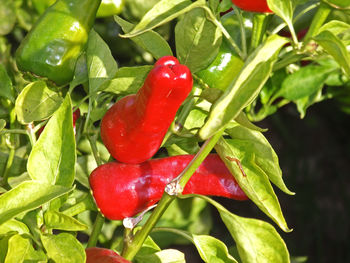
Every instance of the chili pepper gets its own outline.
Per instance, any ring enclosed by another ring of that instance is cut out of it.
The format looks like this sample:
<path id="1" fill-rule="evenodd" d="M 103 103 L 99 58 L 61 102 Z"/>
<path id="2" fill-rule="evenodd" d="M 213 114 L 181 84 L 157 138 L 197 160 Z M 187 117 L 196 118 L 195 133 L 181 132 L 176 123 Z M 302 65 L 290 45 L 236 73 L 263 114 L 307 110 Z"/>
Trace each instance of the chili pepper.
<path id="1" fill-rule="evenodd" d="M 64 85 L 72 80 L 77 59 L 85 47 L 90 29 L 93 25 L 96 13 L 101 1 L 102 0 L 57 0 L 55 4 L 49 7 L 22 41 L 16 53 L 16 60 L 18 68 L 23 71 L 41 77 L 45 77 L 59 85 Z"/>
<path id="2" fill-rule="evenodd" d="M 182 155 L 158 159 L 154 159 L 138 164 L 128 164 L 112 162 L 102 165 L 95 169 L 91 174 L 89 180 L 93 195 L 100 210 L 107 218 L 114 220 L 119 220 L 133 216 L 158 202 L 163 194 L 165 186 L 173 179 L 180 174 L 193 158 L 193 155 Z M 241 189 L 230 172 L 217 154 L 210 154 L 198 168 L 184 188 L 183 194 L 196 194 L 226 197 L 238 200 L 245 200 L 248 198 Z"/>
<path id="3" fill-rule="evenodd" d="M 88 248 L 87 247 L 85 251 L 86 253 L 86 263 L 131 263 L 131 262 L 125 259 L 112 250 L 104 248 L 92 247 Z"/>
<path id="4" fill-rule="evenodd" d="M 80 116 L 80 112 L 79 108 L 73 112 L 73 117 L 72 115 L 73 122 L 73 124 L 74 134 L 76 131 L 75 125 L 77 120 Z M 45 127 L 45 125 L 43 126 L 37 131 L 38 135 L 39 138 L 40 135 L 43 131 Z"/>
<path id="5" fill-rule="evenodd" d="M 242 68 L 244 63 L 240 57 L 232 50 L 230 48 L 227 43 L 223 41 L 220 48 L 219 52 L 217 56 L 214 60 L 207 68 L 196 73 L 197 76 L 203 81 L 211 88 L 216 88 L 224 91 L 229 85 L 233 80 Z"/>
<path id="6" fill-rule="evenodd" d="M 109 109 L 103 118 L 101 124 L 101 137 L 106 147 L 114 158 L 119 161 L 126 163 L 140 163 L 150 158 L 157 152 L 168 129 L 175 116 L 178 109 L 182 103 L 191 91 L 193 82 L 190 70 L 185 66 L 180 64 L 176 58 L 171 56 L 166 56 L 161 58 L 156 62 L 154 67 L 149 73 L 141 89 L 135 94 L 124 97 Z"/>
<path id="7" fill-rule="evenodd" d="M 233 4 L 240 8 L 241 9 L 246 11 L 264 13 L 272 13 L 272 12 L 268 6 L 266 0 L 231 0 Z"/>

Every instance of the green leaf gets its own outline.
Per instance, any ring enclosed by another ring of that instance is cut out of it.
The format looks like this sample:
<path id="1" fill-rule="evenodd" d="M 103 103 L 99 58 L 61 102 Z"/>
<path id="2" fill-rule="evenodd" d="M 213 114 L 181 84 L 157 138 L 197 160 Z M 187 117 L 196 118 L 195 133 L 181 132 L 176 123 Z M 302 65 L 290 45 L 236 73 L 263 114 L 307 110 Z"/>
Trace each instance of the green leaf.
<path id="1" fill-rule="evenodd" d="M 88 82 L 88 73 L 86 57 L 86 53 L 84 51 L 79 57 L 77 60 L 75 67 L 74 75 L 73 79 L 70 83 L 70 90 L 77 86 L 85 83 Z"/>
<path id="2" fill-rule="evenodd" d="M 14 231 L 20 234 L 28 233 L 29 235 L 29 230 L 27 226 L 23 223 L 14 219 L 11 219 L 0 225 L 0 235 L 2 235 L 11 231 Z"/>
<path id="3" fill-rule="evenodd" d="M 137 36 L 131 38 L 132 42 L 133 41 L 139 46 L 150 53 L 157 59 L 167 55 L 173 55 L 172 51 L 169 45 L 160 34 L 151 30 L 149 31 L 144 33 Z M 133 29 L 134 25 L 124 20 L 118 16 L 113 17 L 117 23 L 121 26 L 125 34 L 129 32 Z"/>
<path id="4" fill-rule="evenodd" d="M 284 263 L 289 263 L 290 259 L 288 250 L 283 240 L 273 226 L 265 222 L 260 220 L 240 217 L 230 212 L 217 202 L 205 196 L 199 196 L 216 207 L 223 221 L 237 245 L 238 251 L 243 263 L 279 262 Z"/>
<path id="5" fill-rule="evenodd" d="M 288 190 L 283 181 L 282 176 L 282 172 L 279 165 L 279 161 L 277 155 L 268 141 L 261 132 L 252 130 L 241 126 L 236 124 L 228 129 L 227 132 L 233 140 L 228 140 L 228 141 L 232 150 L 234 148 L 236 158 L 240 159 L 244 159 L 250 155 L 254 154 L 254 160 L 256 164 L 263 170 L 272 182 L 279 188 L 283 191 L 288 194 L 293 195 L 294 193 Z"/>
<path id="6" fill-rule="evenodd" d="M 177 250 L 173 249 L 167 249 L 160 251 L 153 254 L 146 255 L 141 257 L 138 257 L 137 260 L 138 263 L 151 263 L 149 262 L 156 263 L 185 263 L 185 257 L 183 253 Z"/>
<path id="7" fill-rule="evenodd" d="M 5 259 L 5 263 L 10 263 L 33 262 L 46 262 L 47 258 L 43 251 L 38 251 L 34 250 L 33 246 L 30 239 L 21 235 L 14 235 L 9 239 L 8 244 L 8 251 Z"/>
<path id="8" fill-rule="evenodd" d="M 46 227 L 50 229 L 57 229 L 67 231 L 81 231 L 85 230 L 89 227 L 88 226 L 80 222 L 76 219 L 72 217 L 56 211 L 52 211 L 48 210 L 44 215 L 44 219 Z"/>
<path id="9" fill-rule="evenodd" d="M 32 210 L 72 190 L 72 188 L 45 184 L 35 181 L 27 181 L 22 183 L 16 187 L 0 196 L 0 225 L 12 218 L 24 212 Z"/>
<path id="10" fill-rule="evenodd" d="M 136 36 L 168 22 L 185 13 L 193 9 L 198 7 L 205 6 L 205 0 L 199 0 L 193 3 L 188 0 L 174 0 L 170 1 L 166 0 L 161 0 L 151 9 L 146 13 L 138 24 L 129 33 L 122 36 L 123 37 L 128 38 Z"/>
<path id="11" fill-rule="evenodd" d="M 323 25 L 318 31 L 318 33 L 321 33 L 323 31 L 328 31 L 335 35 L 338 35 L 346 31 L 348 32 L 350 29 L 350 25 L 347 23 L 337 20 L 333 20 Z"/>
<path id="12" fill-rule="evenodd" d="M 236 141 L 232 140 L 225 140 L 221 138 L 215 147 L 216 150 L 227 167 L 231 172 L 246 195 L 268 216 L 279 225 L 279 226 L 283 231 L 287 232 L 291 231 L 288 227 L 283 216 L 279 202 L 269 181 L 268 177 L 264 171 L 257 163 L 254 153 L 249 152 L 244 156 L 240 158 L 240 150 L 236 150 L 242 145 L 235 146 Z M 236 160 L 239 160 L 240 166 L 237 164 Z"/>
<path id="13" fill-rule="evenodd" d="M 236 122 L 242 126 L 250 130 L 261 132 L 263 132 L 267 131 L 267 129 L 261 128 L 257 126 L 249 120 L 245 113 L 243 112 L 241 112 L 235 119 Z"/>
<path id="14" fill-rule="evenodd" d="M 15 100 L 14 95 L 13 97 L 12 82 L 10 78 L 7 73 L 6 69 L 3 64 L 0 64 L 0 97 L 2 97 L 8 99 L 12 102 L 16 101 Z"/>
<path id="15" fill-rule="evenodd" d="M 71 186 L 74 180 L 76 155 L 75 140 L 72 117 L 72 107 L 69 94 L 68 93 L 60 108 L 56 111 L 47 124 L 33 148 L 28 158 L 27 169 L 30 176 L 33 180 L 37 180 L 43 183 L 60 185 L 65 186 Z"/>
<path id="16" fill-rule="evenodd" d="M 205 68 L 214 60 L 219 51 L 222 40 L 222 31 L 207 19 L 205 11 L 202 9 L 197 8 L 185 14 L 183 18 L 178 22 L 175 28 L 175 34 L 177 57 L 181 63 L 187 65 L 193 73 Z"/>
<path id="17" fill-rule="evenodd" d="M 269 7 L 274 13 L 285 21 L 289 28 L 293 28 L 293 1 L 289 0 L 267 0 L 268 5 Z"/>
<path id="18" fill-rule="evenodd" d="M 300 114 L 300 118 L 304 118 L 306 114 L 306 110 L 312 105 L 316 103 L 324 100 L 328 98 L 322 94 L 322 89 L 321 89 L 312 94 L 309 96 L 296 100 L 295 103 Z"/>
<path id="19" fill-rule="evenodd" d="M 275 98 L 279 97 L 283 97 L 289 100 L 294 101 L 310 95 L 316 92 L 322 88 L 326 80 L 331 72 L 334 71 L 334 68 L 325 67 L 314 65 L 308 65 L 310 66 L 301 67 L 299 70 L 288 76 L 285 79 L 282 83 L 281 89 L 276 93 Z"/>
<path id="20" fill-rule="evenodd" d="M 57 93 L 49 89 L 44 81 L 37 81 L 29 84 L 25 87 L 17 98 L 15 104 L 15 109 L 18 121 L 24 124 L 30 123 L 34 121 L 39 121 L 45 119 L 49 117 L 58 109 L 61 104 L 63 100 L 61 96 Z"/>
<path id="21" fill-rule="evenodd" d="M 154 66 L 136 66 L 134 67 L 124 67 L 120 68 L 114 78 L 106 82 L 101 86 L 101 90 L 105 92 L 110 92 L 118 95 L 121 94 L 133 94 L 137 92 L 142 86 L 149 72 Z"/>
<path id="22" fill-rule="evenodd" d="M 321 45 L 324 50 L 334 58 L 337 62 L 344 70 L 348 77 L 349 75 L 350 77 L 350 56 L 345 46 L 334 34 L 329 31 L 324 31 L 314 37 L 314 40 L 320 45 Z"/>
<path id="23" fill-rule="evenodd" d="M 228 250 L 225 244 L 221 241 L 211 236 L 203 235 L 192 235 L 195 246 L 196 246 L 199 253 L 204 262 L 211 263 L 213 262 L 218 263 L 237 263 L 237 262 L 228 252 Z"/>
<path id="24" fill-rule="evenodd" d="M 53 260 L 56 263 L 80 263 L 85 262 L 86 256 L 84 248 L 80 242 L 72 235 L 67 233 L 61 233 L 57 235 L 42 235 L 41 238 L 43 244 L 49 258 Z"/>
<path id="25" fill-rule="evenodd" d="M 16 8 L 15 4 L 13 0 L 0 0 L 0 35 L 5 35 L 11 32 L 16 22 Z"/>
<path id="26" fill-rule="evenodd" d="M 210 111 L 208 119 L 199 132 L 199 136 L 203 139 L 207 139 L 217 131 L 224 127 L 228 122 L 237 117 L 239 113 L 255 99 L 271 73 L 273 65 L 281 48 L 287 43 L 286 39 L 273 34 L 266 40 L 264 44 L 257 49 L 255 51 L 247 60 L 243 68 L 235 80 L 219 99 L 214 103 Z"/>
<path id="27" fill-rule="evenodd" d="M 105 81 L 113 78 L 115 75 L 118 69 L 117 63 L 114 59 L 108 46 L 100 36 L 92 29 L 89 34 L 86 53 L 87 59 L 87 63 L 89 82 L 89 86 L 90 94 L 94 94 Z"/>
<path id="28" fill-rule="evenodd" d="M 6 126 L 6 121 L 2 119 L 0 119 L 0 133 Z"/>

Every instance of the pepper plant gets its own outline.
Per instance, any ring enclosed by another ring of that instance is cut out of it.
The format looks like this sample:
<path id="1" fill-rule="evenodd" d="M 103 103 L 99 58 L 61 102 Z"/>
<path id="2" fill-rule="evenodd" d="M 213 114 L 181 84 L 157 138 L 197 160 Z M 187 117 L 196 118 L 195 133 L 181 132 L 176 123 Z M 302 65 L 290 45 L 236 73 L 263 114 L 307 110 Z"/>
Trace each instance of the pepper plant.
<path id="1" fill-rule="evenodd" d="M 337 99 L 345 112 L 349 112 L 348 91 L 350 71 L 349 39 L 350 25 L 349 1 L 329 0 L 314 1 L 270 0 L 251 1 L 227 0 L 128 0 L 124 1 L 78 0 L 0 0 L 0 262 L 186 262 L 184 253 L 172 247 L 177 244 L 193 244 L 203 262 L 291 262 L 291 255 L 279 232 L 292 230 L 282 213 L 289 207 L 281 207 L 275 189 L 281 189 L 281 194 L 294 195 L 284 182 L 277 154 L 264 135 L 265 129 L 256 123 L 275 113 L 286 104 L 294 103 L 302 119 L 309 107 L 326 99 Z M 221 200 L 210 196 L 229 197 L 230 201 L 254 204 L 262 213 L 256 215 L 262 219 L 243 217 L 238 210 L 228 210 L 221 204 Z M 216 209 L 222 222 L 236 245 L 230 248 L 221 240 L 211 235 L 212 222 L 210 208 Z"/>

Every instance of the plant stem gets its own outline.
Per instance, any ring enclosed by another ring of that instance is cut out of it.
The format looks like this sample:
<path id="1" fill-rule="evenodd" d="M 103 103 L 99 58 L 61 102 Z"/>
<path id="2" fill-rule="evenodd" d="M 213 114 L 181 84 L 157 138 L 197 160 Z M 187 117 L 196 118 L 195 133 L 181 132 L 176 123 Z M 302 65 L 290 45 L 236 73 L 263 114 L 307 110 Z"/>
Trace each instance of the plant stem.
<path id="1" fill-rule="evenodd" d="M 240 9 L 233 5 L 234 11 L 239 22 L 240 26 L 241 35 L 241 39 L 242 51 L 245 57 L 247 56 L 247 42 L 246 38 L 245 25 L 243 19 L 242 13 Z"/>
<path id="2" fill-rule="evenodd" d="M 216 18 L 211 11 L 207 6 L 201 6 L 207 13 L 209 16 L 209 20 L 210 20 L 222 31 L 223 35 L 224 35 L 235 50 L 237 54 L 241 57 L 242 60 L 245 60 L 246 56 L 244 54 L 240 49 L 233 39 L 232 39 L 230 35 L 225 28 Z"/>
<path id="3" fill-rule="evenodd" d="M 98 242 L 98 237 L 101 232 L 104 222 L 104 218 L 102 214 L 99 212 L 98 211 L 95 221 L 92 231 L 88 241 L 87 247 L 92 247 L 96 246 L 97 240 Z M 87 137 L 90 144 L 95 160 L 98 166 L 103 164 L 99 156 L 98 151 L 96 145 L 96 141 L 93 141 L 91 137 L 88 134 Z"/>
<path id="4" fill-rule="evenodd" d="M 28 135 L 26 130 L 18 129 L 13 129 L 9 130 L 5 129 L 1 131 L 0 130 L 0 135 L 5 134 L 23 134 Z"/>
<path id="5" fill-rule="evenodd" d="M 251 41 L 250 45 L 249 52 L 250 53 L 258 47 L 262 41 L 266 31 L 267 21 L 267 19 L 269 15 L 264 13 L 255 13 L 253 19 L 253 25 Z"/>
<path id="6" fill-rule="evenodd" d="M 2 178 L 0 185 L 3 187 L 7 190 L 11 189 L 8 183 L 8 178 L 10 171 L 10 170 L 12 166 L 15 154 L 15 148 L 12 148 L 11 146 L 10 150 L 6 165 Z"/>
<path id="7" fill-rule="evenodd" d="M 175 196 L 171 196 L 165 192 L 162 197 L 157 206 L 150 216 L 145 224 L 140 231 L 136 233 L 132 243 L 128 244 L 122 252 L 122 256 L 128 260 L 132 260 L 139 250 L 145 240 L 167 208 L 175 198 Z M 209 139 L 203 144 L 200 150 L 185 169 L 179 176 L 180 180 L 179 184 L 183 188 L 190 178 L 195 171 L 211 151 L 223 133 L 225 129 L 222 129 Z"/>
<path id="8" fill-rule="evenodd" d="M 96 246 L 98 239 L 98 237 L 100 233 L 104 223 L 104 218 L 101 213 L 98 213 L 96 217 L 92 232 L 89 238 L 87 245 L 87 247 L 92 247 Z"/>
<path id="9" fill-rule="evenodd" d="M 323 25 L 331 11 L 332 11 L 332 7 L 326 3 L 325 4 L 322 0 L 316 13 L 313 18 L 312 22 L 307 33 L 303 39 L 305 43 L 316 34 L 321 27 Z"/>

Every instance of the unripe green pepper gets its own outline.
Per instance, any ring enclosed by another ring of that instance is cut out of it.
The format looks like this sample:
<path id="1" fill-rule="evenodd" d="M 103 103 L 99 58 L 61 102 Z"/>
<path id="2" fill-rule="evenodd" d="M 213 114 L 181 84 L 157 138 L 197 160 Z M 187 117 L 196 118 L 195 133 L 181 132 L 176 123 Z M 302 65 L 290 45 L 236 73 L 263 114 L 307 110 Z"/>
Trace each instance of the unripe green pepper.
<path id="1" fill-rule="evenodd" d="M 63 85 L 68 83 L 72 80 L 77 59 L 85 47 L 88 39 L 89 32 L 93 25 L 97 10 L 102 0 L 58 0 L 54 5 L 50 6 L 38 20 L 34 26 L 21 43 L 16 53 L 16 60 L 18 68 L 22 71 L 31 73 L 41 77 L 45 77 L 59 85 Z"/>
<path id="2" fill-rule="evenodd" d="M 102 0 L 102 1 L 97 13 L 97 17 L 106 17 L 114 15 L 117 15 L 121 13 L 124 6 L 125 1 L 123 0 Z"/>
<path id="3" fill-rule="evenodd" d="M 242 68 L 244 63 L 238 55 L 232 50 L 230 48 L 227 43 L 223 41 L 220 48 L 219 52 L 217 56 L 214 60 L 207 68 L 196 73 L 197 76 L 211 88 L 215 88 L 224 91 L 229 85 Z"/>
<path id="4" fill-rule="evenodd" d="M 125 2 L 125 0 L 102 0 L 99 9 L 98 9 L 96 17 L 105 17 L 120 14 L 124 6 Z M 54 4 L 56 0 L 33 0 L 33 4 L 38 13 L 41 14 L 50 6 Z"/>

